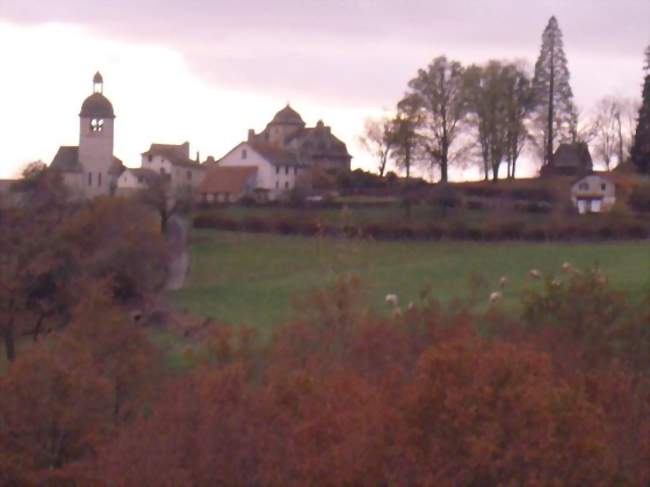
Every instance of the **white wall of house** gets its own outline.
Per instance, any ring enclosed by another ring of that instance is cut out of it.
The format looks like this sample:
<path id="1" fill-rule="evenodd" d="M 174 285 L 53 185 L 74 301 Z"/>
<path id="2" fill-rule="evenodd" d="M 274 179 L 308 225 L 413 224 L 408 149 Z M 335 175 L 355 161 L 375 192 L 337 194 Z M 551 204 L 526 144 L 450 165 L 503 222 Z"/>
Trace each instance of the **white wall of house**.
<path id="1" fill-rule="evenodd" d="M 257 189 L 263 189 L 268 191 L 270 199 L 276 199 L 294 188 L 300 174 L 300 169 L 295 166 L 274 165 L 257 152 L 247 143 L 242 143 L 222 158 L 219 162 L 219 166 L 251 166 L 257 168 Z"/>
<path id="2" fill-rule="evenodd" d="M 197 164 L 196 168 L 188 167 L 184 165 L 175 165 L 162 155 L 150 155 L 142 154 L 141 167 L 152 170 L 157 173 L 163 175 L 170 175 L 173 187 L 191 186 L 197 188 L 201 183 L 205 173 L 205 168 Z"/>
<path id="3" fill-rule="evenodd" d="M 581 214 L 592 212 L 596 213 L 598 212 L 607 211 L 613 207 L 616 201 L 616 188 L 614 183 L 600 175 L 592 174 L 581 179 L 572 185 L 571 192 L 571 198 L 574 205 Z"/>
<path id="4" fill-rule="evenodd" d="M 117 189 L 134 189 L 132 190 L 142 189 L 146 187 L 146 183 L 144 181 L 131 171 L 127 169 L 121 175 L 118 179 L 117 184 Z"/>

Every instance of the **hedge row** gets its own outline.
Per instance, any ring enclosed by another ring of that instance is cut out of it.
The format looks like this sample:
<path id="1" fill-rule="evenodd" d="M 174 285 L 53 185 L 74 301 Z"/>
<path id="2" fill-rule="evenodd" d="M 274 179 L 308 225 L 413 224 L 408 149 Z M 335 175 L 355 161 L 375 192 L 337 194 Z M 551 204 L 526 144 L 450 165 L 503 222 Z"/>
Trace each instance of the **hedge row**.
<path id="1" fill-rule="evenodd" d="M 193 219 L 195 228 L 213 229 L 257 233 L 271 233 L 285 235 L 348 237 L 370 238 L 380 240 L 429 240 L 452 239 L 480 241 L 517 240 L 539 241 L 556 240 L 598 240 L 643 239 L 650 238 L 650 226 L 634 221 L 616 221 L 612 219 L 597 221 L 590 219 L 580 222 L 550 222 L 544 225 L 534 225 L 518 220 L 480 225 L 470 225 L 458 220 L 437 224 L 420 225 L 394 224 L 368 224 L 360 226 L 349 226 L 325 225 L 311 220 L 289 219 L 266 219 L 251 217 L 236 219 L 216 215 L 202 214 Z"/>

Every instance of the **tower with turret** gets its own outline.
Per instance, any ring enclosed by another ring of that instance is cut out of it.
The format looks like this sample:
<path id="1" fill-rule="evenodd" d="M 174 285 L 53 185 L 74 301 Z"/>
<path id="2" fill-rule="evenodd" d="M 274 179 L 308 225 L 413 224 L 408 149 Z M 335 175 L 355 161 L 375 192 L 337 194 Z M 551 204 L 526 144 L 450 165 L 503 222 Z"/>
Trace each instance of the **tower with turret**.
<path id="1" fill-rule="evenodd" d="M 114 126 L 115 116 L 112 104 L 104 95 L 104 83 L 102 75 L 98 71 L 93 78 L 93 93 L 84 100 L 79 115 L 79 146 L 61 146 L 50 167 L 63 173 L 64 181 L 75 194 L 88 198 L 93 198 L 97 196 L 112 194 L 115 188 L 116 180 L 123 168 L 122 163 L 113 155 L 114 145 Z"/>

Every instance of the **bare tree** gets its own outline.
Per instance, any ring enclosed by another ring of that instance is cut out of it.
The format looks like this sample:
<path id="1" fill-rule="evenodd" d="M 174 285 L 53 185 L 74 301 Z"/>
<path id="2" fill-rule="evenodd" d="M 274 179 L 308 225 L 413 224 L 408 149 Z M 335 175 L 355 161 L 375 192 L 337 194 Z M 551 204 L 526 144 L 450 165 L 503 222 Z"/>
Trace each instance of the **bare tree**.
<path id="1" fill-rule="evenodd" d="M 418 107 L 420 114 L 418 118 L 418 132 L 421 138 L 421 147 L 428 158 L 431 166 L 440 166 L 441 182 L 447 182 L 449 165 L 454 159 L 454 143 L 461 131 L 463 122 L 467 114 L 468 107 L 464 91 L 464 69 L 459 62 L 449 60 L 444 56 L 436 58 L 426 69 L 420 69 L 416 77 L 409 82 L 409 91 L 403 101 Z"/>
<path id="2" fill-rule="evenodd" d="M 514 177 L 516 163 L 528 136 L 526 120 L 533 106 L 533 96 L 529 78 L 525 71 L 516 64 L 505 64 L 499 61 L 490 61 L 486 66 L 473 66 L 467 69 L 465 90 L 471 113 L 470 121 L 475 128 L 482 158 L 484 176 L 487 181 L 491 171 L 493 180 L 498 180 L 500 165 L 507 162 L 507 177 Z"/>
<path id="3" fill-rule="evenodd" d="M 390 131 L 392 135 L 392 144 L 391 155 L 395 160 L 397 165 L 405 170 L 407 179 L 410 178 L 412 168 L 417 159 L 417 152 L 419 145 L 419 137 L 417 130 L 421 123 L 421 115 L 417 99 L 411 96 L 403 99 L 398 105 L 398 113 L 392 121 Z"/>
<path id="4" fill-rule="evenodd" d="M 605 164 L 608 171 L 612 169 L 615 162 L 617 166 L 626 160 L 632 143 L 635 118 L 635 104 L 634 100 L 613 96 L 607 96 L 599 101 L 592 117 L 591 127 L 592 141 L 596 156 Z"/>
<path id="5" fill-rule="evenodd" d="M 141 202 L 157 211 L 160 217 L 161 231 L 163 234 L 167 234 L 168 223 L 172 216 L 178 213 L 189 211 L 193 205 L 194 201 L 194 192 L 190 186 L 175 187 L 167 177 L 161 176 L 150 178 L 147 182 L 147 187 L 139 192 L 139 198 Z"/>
<path id="6" fill-rule="evenodd" d="M 391 120 L 386 117 L 376 119 L 366 119 L 364 126 L 364 133 L 359 139 L 361 146 L 376 158 L 379 175 L 383 177 L 389 160 L 394 141 Z"/>

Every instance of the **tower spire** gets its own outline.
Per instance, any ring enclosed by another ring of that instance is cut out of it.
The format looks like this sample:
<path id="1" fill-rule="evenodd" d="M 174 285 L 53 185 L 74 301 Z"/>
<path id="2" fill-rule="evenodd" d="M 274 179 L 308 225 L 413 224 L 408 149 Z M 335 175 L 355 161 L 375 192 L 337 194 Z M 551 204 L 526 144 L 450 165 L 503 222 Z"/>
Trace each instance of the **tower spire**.
<path id="1" fill-rule="evenodd" d="M 100 72 L 99 71 L 94 75 L 93 82 L 93 93 L 96 93 L 103 94 L 103 78 Z"/>

